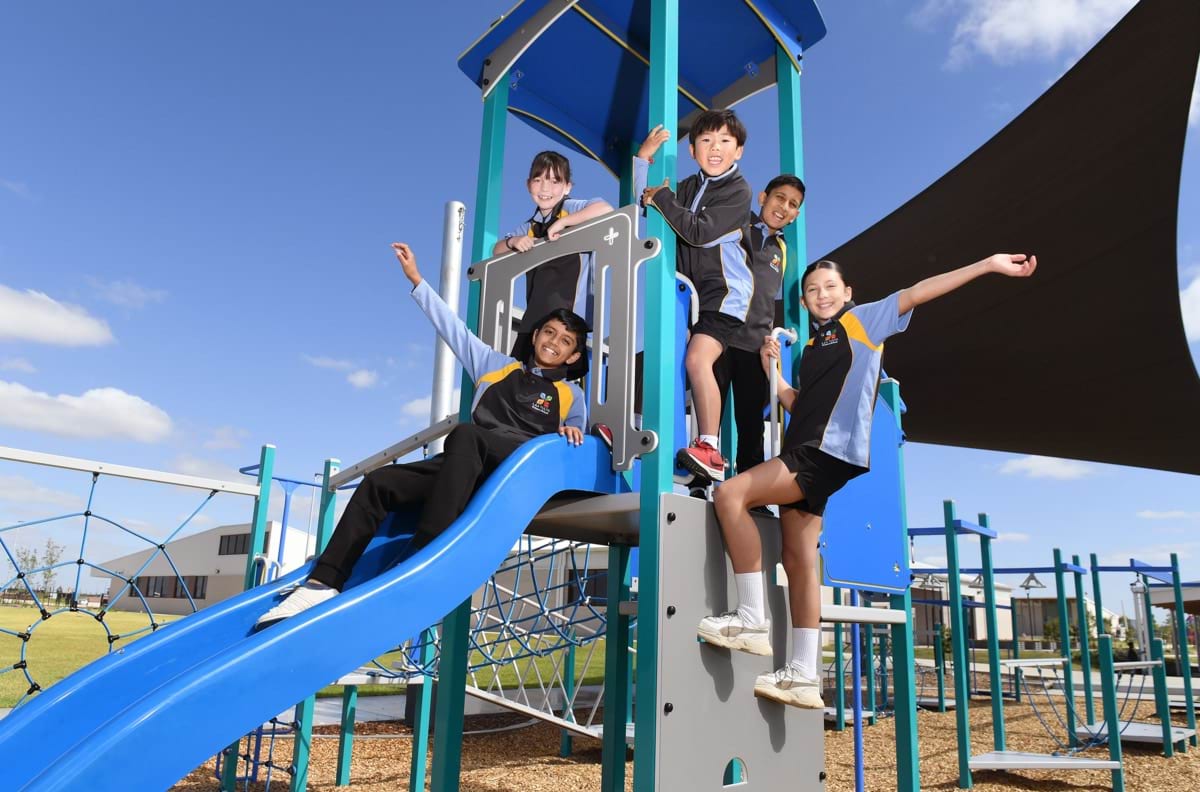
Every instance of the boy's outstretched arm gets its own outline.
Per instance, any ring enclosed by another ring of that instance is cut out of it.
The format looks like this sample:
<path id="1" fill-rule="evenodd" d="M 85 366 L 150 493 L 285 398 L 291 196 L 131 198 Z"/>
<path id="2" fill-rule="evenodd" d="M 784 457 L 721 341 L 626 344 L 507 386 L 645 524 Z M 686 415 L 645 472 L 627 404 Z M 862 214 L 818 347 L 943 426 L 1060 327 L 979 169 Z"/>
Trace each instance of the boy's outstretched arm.
<path id="1" fill-rule="evenodd" d="M 512 363 L 513 359 L 492 349 L 467 328 L 465 324 L 445 303 L 429 284 L 423 280 L 418 268 L 415 255 L 407 243 L 393 243 L 392 247 L 405 275 L 413 285 L 413 297 L 429 319 L 438 335 L 443 339 L 463 365 L 472 380 L 477 380 L 486 373 Z"/>
<path id="2" fill-rule="evenodd" d="M 1037 265 L 1036 256 L 1026 256 L 1026 254 L 1003 254 L 999 253 L 964 267 L 924 279 L 910 287 L 899 292 L 898 299 L 898 310 L 900 315 L 906 314 L 916 306 L 933 300 L 959 288 L 978 277 L 990 273 L 996 273 L 1012 277 L 1027 277 L 1032 275 Z"/>

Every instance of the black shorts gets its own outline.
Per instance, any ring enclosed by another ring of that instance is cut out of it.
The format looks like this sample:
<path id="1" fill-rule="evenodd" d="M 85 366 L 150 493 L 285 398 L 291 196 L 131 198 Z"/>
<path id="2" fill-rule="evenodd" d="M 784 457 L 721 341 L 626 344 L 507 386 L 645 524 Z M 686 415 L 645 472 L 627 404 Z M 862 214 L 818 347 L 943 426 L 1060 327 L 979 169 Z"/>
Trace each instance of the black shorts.
<path id="1" fill-rule="evenodd" d="M 692 335 L 701 334 L 706 335 L 716 340 L 721 344 L 723 349 L 728 347 L 729 342 L 735 333 L 743 326 L 744 322 L 732 316 L 716 311 L 705 311 L 701 310 L 697 321 L 689 328 Z"/>
<path id="2" fill-rule="evenodd" d="M 852 479 L 866 472 L 867 468 L 859 467 L 832 456 L 812 446 L 803 445 L 784 450 L 779 458 L 794 476 L 804 495 L 804 499 L 788 504 L 780 504 L 781 508 L 793 508 L 818 516 L 822 516 L 829 498 Z"/>

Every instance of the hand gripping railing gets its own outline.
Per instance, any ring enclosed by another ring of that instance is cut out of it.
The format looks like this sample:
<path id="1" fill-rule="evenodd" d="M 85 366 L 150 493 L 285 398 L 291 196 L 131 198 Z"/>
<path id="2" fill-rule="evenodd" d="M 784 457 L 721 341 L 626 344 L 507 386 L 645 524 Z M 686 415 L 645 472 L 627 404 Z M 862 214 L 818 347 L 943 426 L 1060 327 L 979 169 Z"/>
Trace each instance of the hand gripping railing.
<path id="1" fill-rule="evenodd" d="M 630 205 L 575 227 L 554 241 L 536 245 L 530 251 L 506 253 L 474 264 L 468 270 L 468 279 L 481 282 L 479 337 L 493 348 L 507 353 L 514 340 L 511 320 L 515 280 L 543 263 L 572 254 L 593 254 L 593 338 L 608 339 L 609 352 L 606 375 L 589 377 L 589 421 L 607 425 L 612 431 L 613 470 L 631 470 L 635 456 L 653 451 L 658 442 L 655 432 L 635 428 L 633 419 L 638 297 L 637 267 L 660 253 L 659 239 L 637 239 L 636 206 Z"/>
<path id="2" fill-rule="evenodd" d="M 779 426 L 778 380 L 782 363 L 782 343 L 779 364 L 771 366 L 769 376 L 770 406 L 770 427 L 771 457 L 779 456 L 781 442 Z M 772 330 L 771 337 L 778 340 L 786 337 L 791 344 L 797 343 L 798 338 L 796 331 L 788 328 L 777 327 Z"/>

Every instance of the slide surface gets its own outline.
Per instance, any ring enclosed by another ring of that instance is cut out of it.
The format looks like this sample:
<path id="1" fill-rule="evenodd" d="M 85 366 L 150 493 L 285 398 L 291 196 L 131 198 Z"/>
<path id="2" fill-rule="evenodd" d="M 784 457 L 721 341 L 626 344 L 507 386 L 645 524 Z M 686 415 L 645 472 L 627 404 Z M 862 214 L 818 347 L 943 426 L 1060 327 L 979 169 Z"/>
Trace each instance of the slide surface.
<path id="1" fill-rule="evenodd" d="M 0 789 L 92 790 L 165 789 L 241 736 L 359 665 L 395 647 L 400 640 L 434 623 L 466 599 L 495 571 L 547 498 L 564 491 L 610 493 L 622 491 L 607 449 L 594 437 L 585 438 L 583 447 L 572 447 L 560 436 L 545 436 L 522 445 L 473 497 L 465 513 L 439 538 L 394 568 L 407 540 L 402 527 L 411 521 L 398 517 L 373 540 L 343 592 L 327 603 L 252 635 L 251 629 L 257 618 L 277 601 L 280 591 L 307 576 L 308 567 L 168 625 L 148 636 L 79 670 L 0 721 Z"/>

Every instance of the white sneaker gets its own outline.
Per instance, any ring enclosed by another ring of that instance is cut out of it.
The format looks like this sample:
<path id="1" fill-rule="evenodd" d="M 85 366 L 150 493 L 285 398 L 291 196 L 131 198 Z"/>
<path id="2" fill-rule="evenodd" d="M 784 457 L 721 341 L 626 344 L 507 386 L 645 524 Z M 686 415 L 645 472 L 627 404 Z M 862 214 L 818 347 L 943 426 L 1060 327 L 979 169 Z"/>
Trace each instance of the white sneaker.
<path id="1" fill-rule="evenodd" d="M 812 709 L 824 709 L 824 704 L 821 694 L 821 683 L 819 679 L 804 677 L 796 666 L 789 664 L 776 671 L 758 676 L 755 681 L 754 692 L 755 697 L 768 699 L 799 708 Z"/>
<path id="2" fill-rule="evenodd" d="M 254 630 L 260 630 L 277 622 L 295 615 L 324 602 L 339 594 L 338 590 L 320 583 L 309 582 L 296 588 L 281 601 L 261 616 L 254 626 Z"/>
<path id="3" fill-rule="evenodd" d="M 737 611 L 720 615 L 703 618 L 698 627 L 698 635 L 707 643 L 756 655 L 769 656 L 773 654 L 769 639 L 770 625 L 769 620 L 759 625 L 746 624 Z"/>

